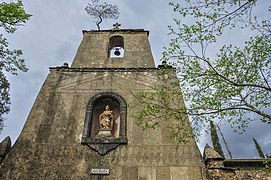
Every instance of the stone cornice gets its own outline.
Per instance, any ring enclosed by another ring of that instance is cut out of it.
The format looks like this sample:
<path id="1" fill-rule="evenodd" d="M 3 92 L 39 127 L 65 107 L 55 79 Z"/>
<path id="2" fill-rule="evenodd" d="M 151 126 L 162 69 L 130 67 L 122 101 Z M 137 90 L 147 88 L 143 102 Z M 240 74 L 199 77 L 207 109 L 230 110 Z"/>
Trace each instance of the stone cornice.
<path id="1" fill-rule="evenodd" d="M 82 30 L 83 34 L 86 33 L 100 33 L 107 32 L 111 32 L 116 33 L 114 32 L 119 32 L 123 33 L 123 32 L 127 33 L 131 33 L 136 32 L 136 33 L 141 32 L 146 32 L 147 34 L 148 35 L 149 35 L 149 31 L 147 31 L 143 29 L 109 29 L 107 30 L 88 30 L 90 31 L 86 30 Z"/>
<path id="2" fill-rule="evenodd" d="M 103 72 L 105 71 L 110 72 L 114 71 L 115 72 L 132 72 L 139 71 L 137 72 L 152 71 L 156 71 L 160 69 L 161 68 L 74 68 L 64 67 L 60 66 L 62 67 L 49 67 L 50 72 L 51 71 L 55 71 L 72 72 Z M 171 68 L 169 69 L 173 69 L 175 68 Z"/>

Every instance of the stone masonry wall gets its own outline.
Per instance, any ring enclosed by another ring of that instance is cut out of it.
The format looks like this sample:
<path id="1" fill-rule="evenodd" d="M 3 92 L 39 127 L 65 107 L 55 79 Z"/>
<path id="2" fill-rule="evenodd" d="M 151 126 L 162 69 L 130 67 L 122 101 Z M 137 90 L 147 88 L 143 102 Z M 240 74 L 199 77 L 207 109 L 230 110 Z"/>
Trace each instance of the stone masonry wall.
<path id="1" fill-rule="evenodd" d="M 1 179 L 98 179 L 97 175 L 90 175 L 91 168 L 106 168 L 110 169 L 110 174 L 103 177 L 103 179 L 118 180 L 164 180 L 191 179 L 202 179 L 202 173 L 203 165 L 200 153 L 193 139 L 189 144 L 176 146 L 175 142 L 169 138 L 164 129 L 150 130 L 144 131 L 139 127 L 133 123 L 132 116 L 135 113 L 133 109 L 128 108 L 127 123 L 127 131 L 128 145 L 122 145 L 102 156 L 87 146 L 81 144 L 81 139 L 86 111 L 86 107 L 89 99 L 97 93 L 110 91 L 120 95 L 127 101 L 128 107 L 135 99 L 131 92 L 136 92 L 140 90 L 144 90 L 148 91 L 153 84 L 157 82 L 157 78 L 158 74 L 156 69 L 134 70 L 120 70 L 80 71 L 69 69 L 52 69 L 43 86 L 36 100 L 21 134 L 19 138 L 6 158 L 3 163 L 0 170 Z"/>

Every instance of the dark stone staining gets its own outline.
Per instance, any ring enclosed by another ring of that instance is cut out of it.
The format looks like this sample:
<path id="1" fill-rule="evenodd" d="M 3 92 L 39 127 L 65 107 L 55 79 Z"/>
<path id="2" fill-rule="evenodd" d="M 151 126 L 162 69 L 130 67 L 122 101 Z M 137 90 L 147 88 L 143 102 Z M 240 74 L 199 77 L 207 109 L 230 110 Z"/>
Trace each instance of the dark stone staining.
<path id="1" fill-rule="evenodd" d="M 70 109 L 69 108 L 69 113 L 67 119 L 65 123 L 66 123 L 65 125 L 66 127 L 62 129 L 65 129 L 65 137 L 64 135 L 65 142 L 70 143 L 68 142 L 72 143 L 74 141 L 71 138 L 75 132 L 76 128 L 77 128 L 76 125 L 76 120 L 77 120 L 75 112 L 78 112 L 76 111 L 78 107 L 78 98 L 79 98 L 77 94 L 74 94 L 73 97 L 72 102 L 73 102 Z"/>
<path id="2" fill-rule="evenodd" d="M 47 110 L 42 118 L 42 119 L 39 130 L 37 134 L 37 138 L 36 141 L 39 142 L 48 142 L 51 132 L 53 123 L 55 118 L 55 114 L 61 109 L 58 108 L 58 104 L 61 99 L 55 94 L 57 94 L 56 91 L 59 85 L 62 80 L 62 75 L 59 75 L 53 86 L 54 91 L 50 92 L 49 98 L 48 98 L 47 102 L 50 102 L 46 104 L 44 109 Z"/>
<path id="3" fill-rule="evenodd" d="M 45 108 L 46 110 L 45 116 L 44 114 L 39 130 L 37 134 L 37 138 L 36 141 L 41 143 L 45 143 L 48 142 L 51 133 L 53 122 L 54 122 L 54 118 L 57 111 L 55 110 L 58 109 L 58 99 L 55 92 L 51 92 L 48 99 L 49 104 L 46 105 L 49 106 Z"/>

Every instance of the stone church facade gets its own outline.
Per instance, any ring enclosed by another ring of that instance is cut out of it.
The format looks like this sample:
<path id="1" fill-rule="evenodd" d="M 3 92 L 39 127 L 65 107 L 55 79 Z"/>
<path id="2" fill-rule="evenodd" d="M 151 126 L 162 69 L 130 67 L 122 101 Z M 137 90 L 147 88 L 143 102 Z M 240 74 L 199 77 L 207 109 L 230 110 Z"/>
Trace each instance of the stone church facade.
<path id="1" fill-rule="evenodd" d="M 128 107 L 136 100 L 133 94 L 139 91 L 149 91 L 153 85 L 159 81 L 159 71 L 155 66 L 148 38 L 149 32 L 142 29 L 121 29 L 117 28 L 98 31 L 83 31 L 83 38 L 71 67 L 66 64 L 60 67 L 51 67 L 50 72 L 43 85 L 38 95 L 23 129 L 18 139 L 2 161 L 0 171 L 0 179 L 64 179 L 117 180 L 162 180 L 203 179 L 204 165 L 198 147 L 193 139 L 187 144 L 177 146 L 175 142 L 169 138 L 165 126 L 155 130 L 143 130 L 133 122 L 132 117 L 136 110 Z"/>
<path id="2" fill-rule="evenodd" d="M 114 29 L 97 31 L 83 31 L 83 38 L 70 68 L 66 63 L 59 67 L 52 67 L 38 95 L 22 131 L 12 148 L 10 138 L 6 138 L 0 145 L 0 180 L 22 179 L 23 180 L 52 179 L 113 180 L 189 180 L 212 179 L 269 179 L 266 175 L 258 173 L 255 169 L 259 168 L 261 161 L 240 160 L 236 162 L 223 159 L 211 148 L 207 146 L 202 157 L 193 138 L 186 144 L 177 145 L 175 141 L 168 137 L 167 129 L 162 124 L 160 128 L 153 130 L 143 130 L 133 122 L 133 116 L 137 110 L 128 107 L 137 100 L 134 94 L 140 91 L 152 91 L 155 84 L 160 83 L 159 79 L 161 75 L 155 66 L 148 38 L 149 32 L 142 29 L 119 29 L 116 25 Z M 185 102 L 180 102 L 183 106 Z"/>

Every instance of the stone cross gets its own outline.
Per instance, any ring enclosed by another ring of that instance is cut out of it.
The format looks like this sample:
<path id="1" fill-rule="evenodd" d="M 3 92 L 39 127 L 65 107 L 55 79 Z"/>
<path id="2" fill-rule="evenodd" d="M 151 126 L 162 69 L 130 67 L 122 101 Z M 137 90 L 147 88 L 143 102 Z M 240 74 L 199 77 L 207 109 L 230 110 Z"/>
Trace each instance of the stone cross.
<path id="1" fill-rule="evenodd" d="M 113 28 L 115 29 L 119 29 L 119 25 L 120 26 L 122 25 L 118 23 L 114 23 L 116 24 L 113 24 Z"/>

